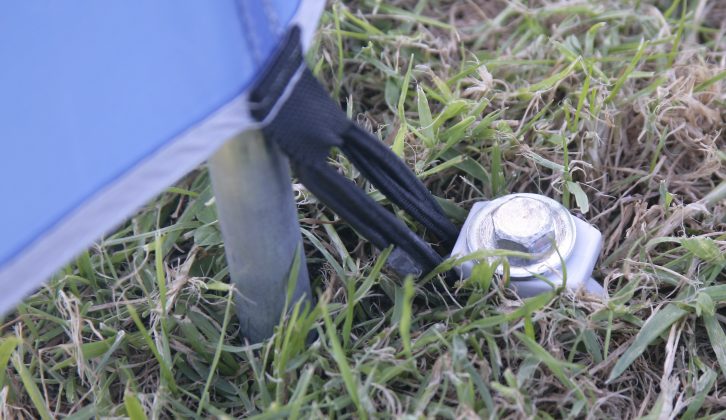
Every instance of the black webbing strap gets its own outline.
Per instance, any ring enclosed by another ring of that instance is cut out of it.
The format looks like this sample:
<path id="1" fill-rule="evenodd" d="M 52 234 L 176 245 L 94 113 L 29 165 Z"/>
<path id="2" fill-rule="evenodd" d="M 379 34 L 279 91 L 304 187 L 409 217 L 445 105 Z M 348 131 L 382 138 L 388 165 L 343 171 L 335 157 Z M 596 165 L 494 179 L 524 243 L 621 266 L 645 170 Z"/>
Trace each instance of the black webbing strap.
<path id="1" fill-rule="evenodd" d="M 257 81 L 250 95 L 251 114 L 256 119 L 265 123 L 262 130 L 266 138 L 275 142 L 289 158 L 300 181 L 322 202 L 328 206 L 377 247 L 385 248 L 393 244 L 396 248 L 390 260 L 398 272 L 419 274 L 430 271 L 442 261 L 441 257 L 425 242 L 408 229 L 404 223 L 382 207 L 356 186 L 326 163 L 331 147 L 339 148 L 368 180 L 394 203 L 412 216 L 450 248 L 454 243 L 458 234 L 456 227 L 449 221 L 430 193 L 401 160 L 376 138 L 349 120 L 305 66 L 299 39 L 299 29 L 295 27 L 290 30 L 280 48 L 268 63 L 261 79 Z"/>

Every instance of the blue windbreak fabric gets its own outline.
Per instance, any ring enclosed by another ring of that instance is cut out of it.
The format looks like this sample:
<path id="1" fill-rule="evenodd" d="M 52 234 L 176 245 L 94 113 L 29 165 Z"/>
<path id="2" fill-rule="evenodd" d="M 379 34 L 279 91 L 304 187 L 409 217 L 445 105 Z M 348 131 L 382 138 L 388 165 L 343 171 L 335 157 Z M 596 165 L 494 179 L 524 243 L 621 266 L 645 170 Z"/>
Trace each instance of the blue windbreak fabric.
<path id="1" fill-rule="evenodd" d="M 3 234 L 0 244 L 0 269 L 61 221 L 76 208 L 148 156 L 243 92 L 253 79 L 296 11 L 300 0 L 122 1 L 99 2 L 91 0 L 68 2 L 33 0 L 0 3 L 0 198 L 0 227 Z M 149 188 L 160 190 L 167 185 L 155 185 L 155 179 L 148 179 Z"/>

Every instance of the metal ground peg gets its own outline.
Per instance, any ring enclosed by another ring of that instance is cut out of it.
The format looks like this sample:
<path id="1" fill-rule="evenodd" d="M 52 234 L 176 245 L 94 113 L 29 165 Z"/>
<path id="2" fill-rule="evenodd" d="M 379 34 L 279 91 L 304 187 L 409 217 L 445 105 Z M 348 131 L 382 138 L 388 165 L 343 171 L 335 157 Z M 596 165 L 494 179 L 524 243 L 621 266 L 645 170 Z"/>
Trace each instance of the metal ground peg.
<path id="1" fill-rule="evenodd" d="M 288 161 L 273 142 L 267 142 L 259 132 L 247 132 L 228 141 L 209 161 L 209 166 L 231 280 L 237 288 L 236 309 L 243 336 L 253 343 L 259 342 L 271 336 L 283 313 L 287 292 L 289 276 L 296 252 L 300 253 L 300 263 L 291 305 L 303 298 L 311 300 L 311 292 L 294 198 Z"/>

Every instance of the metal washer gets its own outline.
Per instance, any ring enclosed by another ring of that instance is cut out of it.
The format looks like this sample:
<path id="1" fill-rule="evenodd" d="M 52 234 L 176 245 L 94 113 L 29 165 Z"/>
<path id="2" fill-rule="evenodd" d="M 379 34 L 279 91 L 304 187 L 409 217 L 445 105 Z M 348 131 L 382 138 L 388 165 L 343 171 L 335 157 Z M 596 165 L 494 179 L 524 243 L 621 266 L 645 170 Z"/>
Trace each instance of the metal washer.
<path id="1" fill-rule="evenodd" d="M 554 224 L 555 241 L 559 254 L 553 251 L 542 260 L 530 260 L 530 264 L 524 265 L 518 265 L 510 264 L 510 276 L 515 277 L 531 277 L 535 274 L 541 274 L 561 266 L 560 255 L 565 261 L 573 251 L 576 237 L 576 230 L 573 217 L 566 208 L 559 203 L 548 197 L 536 194 L 526 193 L 515 193 L 498 198 L 492 201 L 475 215 L 473 222 L 468 228 L 466 239 L 469 253 L 484 249 L 498 249 L 495 241 L 491 214 L 500 206 L 509 200 L 519 197 L 531 198 L 547 205 L 550 209 Z M 503 274 L 503 269 L 501 265 L 496 269 L 499 274 Z M 489 258 L 493 262 L 495 257 Z"/>

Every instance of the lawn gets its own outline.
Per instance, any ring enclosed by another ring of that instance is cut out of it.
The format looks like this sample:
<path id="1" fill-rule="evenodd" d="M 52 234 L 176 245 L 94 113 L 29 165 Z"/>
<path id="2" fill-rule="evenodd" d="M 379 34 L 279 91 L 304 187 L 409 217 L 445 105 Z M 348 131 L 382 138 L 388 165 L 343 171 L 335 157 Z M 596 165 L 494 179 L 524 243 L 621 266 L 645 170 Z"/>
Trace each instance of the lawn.
<path id="1" fill-rule="evenodd" d="M 295 306 L 270 340 L 250 346 L 240 338 L 208 174 L 203 166 L 151 202 L 116 231 L 96 243 L 0 322 L 0 403 L 2 418 L 191 417 L 400 417 L 419 418 L 520 417 L 723 418 L 726 407 L 726 187 L 726 8 L 724 1 L 605 1 L 364 0 L 329 3 L 307 58 L 310 68 L 350 117 L 375 134 L 405 160 L 460 225 L 474 202 L 514 192 L 541 193 L 559 201 L 603 232 L 604 244 L 594 276 L 610 291 L 609 300 L 563 291 L 523 300 L 502 286 L 507 280 L 482 269 L 471 279 L 447 285 L 439 276 L 403 280 L 384 266 L 389 250 L 377 251 L 298 184 L 294 186 L 316 302 L 314 308 Z M 388 207 L 384 197 L 370 187 L 343 156 L 333 154 L 330 163 Z M 398 212 L 420 235 L 423 229 Z"/>

